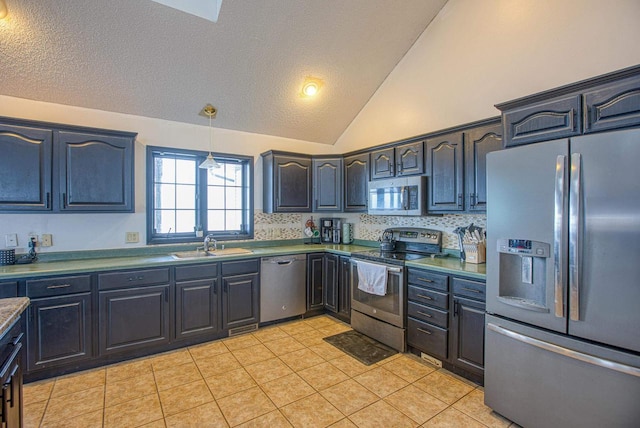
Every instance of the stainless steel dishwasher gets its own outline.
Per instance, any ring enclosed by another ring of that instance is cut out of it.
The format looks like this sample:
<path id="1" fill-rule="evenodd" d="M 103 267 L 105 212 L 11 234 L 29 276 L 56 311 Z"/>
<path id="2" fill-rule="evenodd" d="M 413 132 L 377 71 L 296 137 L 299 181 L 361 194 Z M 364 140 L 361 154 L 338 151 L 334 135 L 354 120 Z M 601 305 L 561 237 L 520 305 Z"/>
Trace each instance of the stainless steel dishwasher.
<path id="1" fill-rule="evenodd" d="M 300 315 L 306 312 L 306 254 L 269 257 L 262 258 L 261 265 L 260 296 L 260 322 L 267 322 Z"/>

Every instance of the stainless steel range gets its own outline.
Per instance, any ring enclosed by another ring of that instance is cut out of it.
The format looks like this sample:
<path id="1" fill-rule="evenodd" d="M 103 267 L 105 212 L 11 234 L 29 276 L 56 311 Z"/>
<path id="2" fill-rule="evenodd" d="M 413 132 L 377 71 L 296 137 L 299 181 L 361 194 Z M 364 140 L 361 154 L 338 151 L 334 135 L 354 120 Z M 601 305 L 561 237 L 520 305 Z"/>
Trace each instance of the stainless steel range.
<path id="1" fill-rule="evenodd" d="M 401 352 L 406 351 L 405 312 L 406 307 L 405 261 L 432 256 L 444 256 L 441 245 L 442 239 L 442 231 L 419 228 L 396 228 L 385 230 L 380 240 L 382 249 L 353 253 L 351 260 L 351 325 L 353 329 L 377 340 Z M 381 278 L 376 278 L 371 274 L 386 275 L 386 283 L 384 287 L 380 284 Z M 371 289 L 364 286 L 373 279 L 377 288 Z"/>

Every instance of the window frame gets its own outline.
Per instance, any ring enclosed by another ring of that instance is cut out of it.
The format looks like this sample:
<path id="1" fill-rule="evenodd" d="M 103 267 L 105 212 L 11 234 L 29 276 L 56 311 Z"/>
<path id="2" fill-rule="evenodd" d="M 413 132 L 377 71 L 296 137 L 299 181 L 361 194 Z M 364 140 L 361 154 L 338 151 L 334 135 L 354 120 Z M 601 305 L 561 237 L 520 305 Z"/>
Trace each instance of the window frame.
<path id="1" fill-rule="evenodd" d="M 245 230 L 240 232 L 207 232 L 208 193 L 207 170 L 197 168 L 196 177 L 196 224 L 203 224 L 203 237 L 209 233 L 217 239 L 226 241 L 254 239 L 254 160 L 253 156 L 219 153 L 212 153 L 216 160 L 227 162 L 237 162 L 243 164 L 244 197 L 246 198 L 246 209 L 243 209 L 244 222 L 246 222 Z M 196 150 L 156 146 L 147 146 L 146 151 L 146 216 L 147 244 L 197 243 L 204 241 L 202 237 L 197 237 L 195 232 L 169 233 L 155 233 L 154 229 L 155 197 L 154 187 L 155 169 L 154 159 L 159 155 L 164 154 L 179 158 L 193 158 L 197 166 L 206 159 L 208 152 Z"/>

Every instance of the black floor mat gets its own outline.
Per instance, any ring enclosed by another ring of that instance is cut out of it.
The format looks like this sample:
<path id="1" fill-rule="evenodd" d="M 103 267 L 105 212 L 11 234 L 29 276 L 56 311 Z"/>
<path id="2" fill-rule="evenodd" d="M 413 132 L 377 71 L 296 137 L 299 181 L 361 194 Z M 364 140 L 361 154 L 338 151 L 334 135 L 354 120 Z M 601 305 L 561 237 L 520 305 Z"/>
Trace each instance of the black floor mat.
<path id="1" fill-rule="evenodd" d="M 366 365 L 372 365 L 388 357 L 397 353 L 397 351 L 385 345 L 358 332 L 352 330 L 332 336 L 324 338 L 325 341 L 360 361 Z"/>

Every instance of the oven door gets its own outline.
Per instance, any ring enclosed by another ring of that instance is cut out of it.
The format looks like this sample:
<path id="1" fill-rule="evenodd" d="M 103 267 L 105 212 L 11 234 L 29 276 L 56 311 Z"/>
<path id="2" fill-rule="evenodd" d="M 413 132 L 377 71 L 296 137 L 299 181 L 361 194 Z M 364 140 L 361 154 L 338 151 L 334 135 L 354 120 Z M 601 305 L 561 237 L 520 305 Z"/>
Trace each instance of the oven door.
<path id="1" fill-rule="evenodd" d="M 363 291 L 358 288 L 358 277 L 357 260 L 351 258 L 351 305 L 352 309 L 374 318 L 378 319 L 398 327 L 404 327 L 404 270 L 403 266 L 394 265 L 374 262 L 367 260 L 368 263 L 376 263 L 387 267 L 387 294 L 383 296 L 374 295 Z"/>

